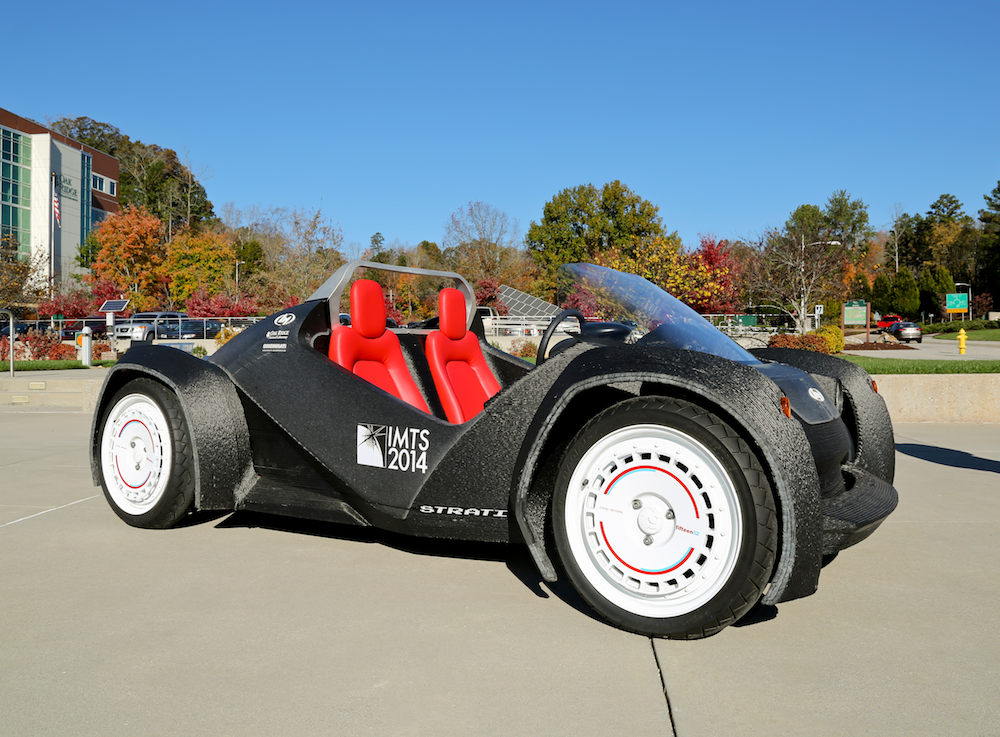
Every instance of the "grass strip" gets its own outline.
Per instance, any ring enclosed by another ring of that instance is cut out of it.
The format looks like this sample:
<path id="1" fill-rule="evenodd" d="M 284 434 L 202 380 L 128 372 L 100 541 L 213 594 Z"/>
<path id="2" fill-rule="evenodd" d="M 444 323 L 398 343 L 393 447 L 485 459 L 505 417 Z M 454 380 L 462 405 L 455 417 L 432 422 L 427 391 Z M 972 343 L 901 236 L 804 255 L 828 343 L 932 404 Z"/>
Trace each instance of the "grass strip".
<path id="1" fill-rule="evenodd" d="M 979 330 L 967 331 L 966 339 L 976 341 L 1000 341 L 1000 329 L 987 329 L 985 330 Z M 946 333 L 937 334 L 933 336 L 936 339 L 957 341 L 958 337 L 958 332 Z"/>
<path id="2" fill-rule="evenodd" d="M 853 356 L 838 356 L 860 366 L 870 374 L 947 374 L 970 373 L 1000 373 L 1000 360 L 976 360 L 962 361 L 941 359 L 936 360 L 881 358 Z"/>
<path id="3" fill-rule="evenodd" d="M 14 367 L 15 371 L 63 370 L 72 369 L 83 369 L 84 367 L 81 361 L 77 360 L 44 360 L 32 361 L 15 361 Z M 109 367 L 114 365 L 117 361 L 111 360 L 106 361 L 94 361 L 92 365 L 97 366 Z M 0 374 L 5 373 L 9 373 L 10 367 L 9 361 L 0 361 Z"/>

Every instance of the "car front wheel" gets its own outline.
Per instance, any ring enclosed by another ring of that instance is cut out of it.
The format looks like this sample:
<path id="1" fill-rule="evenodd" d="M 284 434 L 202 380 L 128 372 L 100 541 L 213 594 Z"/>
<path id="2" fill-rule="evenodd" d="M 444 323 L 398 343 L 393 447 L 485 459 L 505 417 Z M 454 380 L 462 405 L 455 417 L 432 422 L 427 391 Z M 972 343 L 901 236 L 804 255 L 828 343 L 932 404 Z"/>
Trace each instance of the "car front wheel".
<path id="1" fill-rule="evenodd" d="M 624 629 L 647 635 L 689 639 L 710 636 L 737 620 L 757 602 L 771 574 L 777 542 L 777 524 L 771 487 L 753 450 L 734 429 L 710 411 L 680 400 L 653 397 L 631 399 L 607 409 L 585 425 L 569 445 L 560 467 L 553 503 L 553 531 L 561 563 L 579 593 L 601 616 Z"/>
<path id="2" fill-rule="evenodd" d="M 136 527 L 165 528 L 172 526 L 186 514 L 194 500 L 194 480 L 192 451 L 187 425 L 177 397 L 163 385 L 150 379 L 139 378 L 130 382 L 115 394 L 101 420 L 99 461 L 103 491 L 108 502 L 121 519 Z"/>

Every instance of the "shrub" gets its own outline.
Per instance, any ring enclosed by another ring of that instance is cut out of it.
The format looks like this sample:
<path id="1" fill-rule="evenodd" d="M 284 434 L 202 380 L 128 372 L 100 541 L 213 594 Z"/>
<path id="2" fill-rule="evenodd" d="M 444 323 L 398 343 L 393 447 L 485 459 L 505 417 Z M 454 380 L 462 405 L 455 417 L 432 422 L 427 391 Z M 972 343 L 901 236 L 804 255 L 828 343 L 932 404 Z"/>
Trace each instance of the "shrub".
<path id="1" fill-rule="evenodd" d="M 215 338 L 215 343 L 217 347 L 220 347 L 237 335 L 242 330 L 234 328 L 229 325 L 225 325 Z"/>
<path id="2" fill-rule="evenodd" d="M 100 361 L 103 353 L 111 351 L 110 341 L 104 340 L 106 341 L 92 341 L 92 362 Z"/>
<path id="3" fill-rule="evenodd" d="M 811 334 L 821 337 L 827 344 L 829 354 L 836 354 L 842 352 L 845 346 L 845 342 L 843 334 L 840 328 L 834 325 L 828 325 L 823 327 Z"/>
<path id="4" fill-rule="evenodd" d="M 789 348 L 812 351 L 822 353 L 830 353 L 827 342 L 823 338 L 818 335 L 800 335 L 788 333 L 780 333 L 771 336 L 768 342 L 768 348 Z"/>
<path id="5" fill-rule="evenodd" d="M 525 338 L 517 338 L 512 341 L 509 353 L 514 356 L 524 358 L 536 357 L 538 346 L 532 341 Z"/>
<path id="6" fill-rule="evenodd" d="M 201 345 L 195 345 L 191 353 L 198 358 L 202 358 L 206 357 L 208 353 L 205 347 Z"/>

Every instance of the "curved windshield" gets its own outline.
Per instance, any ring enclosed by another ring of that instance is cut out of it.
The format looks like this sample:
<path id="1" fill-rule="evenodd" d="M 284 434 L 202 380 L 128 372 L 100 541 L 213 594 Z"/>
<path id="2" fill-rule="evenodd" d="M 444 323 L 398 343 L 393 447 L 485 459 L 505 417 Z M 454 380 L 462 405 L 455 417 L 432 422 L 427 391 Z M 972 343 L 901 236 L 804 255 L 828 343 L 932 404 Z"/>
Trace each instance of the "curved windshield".
<path id="1" fill-rule="evenodd" d="M 630 325 L 639 336 L 638 344 L 665 343 L 671 347 L 707 353 L 746 364 L 758 364 L 758 360 L 730 338 L 712 325 L 702 316 L 670 294 L 642 277 L 591 264 L 566 264 L 558 269 L 557 280 L 560 303 L 578 309 L 588 317 Z"/>

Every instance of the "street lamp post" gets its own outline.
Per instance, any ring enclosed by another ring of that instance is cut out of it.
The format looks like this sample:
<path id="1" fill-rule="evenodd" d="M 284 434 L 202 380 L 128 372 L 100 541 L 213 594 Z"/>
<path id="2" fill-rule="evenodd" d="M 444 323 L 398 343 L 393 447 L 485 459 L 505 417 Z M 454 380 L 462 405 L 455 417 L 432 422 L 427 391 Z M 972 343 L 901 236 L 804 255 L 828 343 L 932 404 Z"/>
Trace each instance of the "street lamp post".
<path id="1" fill-rule="evenodd" d="M 801 328 L 800 333 L 804 335 L 806 323 L 805 312 L 806 307 L 805 270 L 805 248 L 818 245 L 825 245 L 838 246 L 842 245 L 840 241 L 834 240 L 823 240 L 805 244 L 804 233 L 801 237 L 800 278 L 799 316 Z"/>
<path id="2" fill-rule="evenodd" d="M 972 296 L 972 285 L 968 283 L 956 282 L 956 287 L 963 286 L 968 287 L 968 298 L 967 313 L 969 316 L 970 321 L 973 319 L 971 310 L 972 308 L 973 294 Z M 963 322 L 965 318 L 963 314 Z"/>

